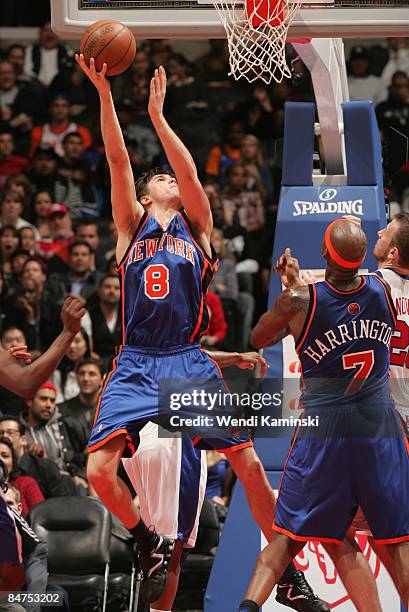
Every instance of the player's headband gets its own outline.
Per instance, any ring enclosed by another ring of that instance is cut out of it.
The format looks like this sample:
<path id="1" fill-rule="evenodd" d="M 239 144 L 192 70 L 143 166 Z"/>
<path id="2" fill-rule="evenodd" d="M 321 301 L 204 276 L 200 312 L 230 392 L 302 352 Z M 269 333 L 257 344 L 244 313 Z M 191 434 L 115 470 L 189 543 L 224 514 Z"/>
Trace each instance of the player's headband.
<path id="1" fill-rule="evenodd" d="M 331 232 L 333 227 L 336 223 L 343 219 L 337 219 L 329 224 L 326 230 L 324 239 L 326 247 L 331 258 L 335 263 L 344 268 L 350 269 L 354 269 L 358 267 L 362 263 L 366 255 L 366 251 L 363 257 L 358 260 L 352 261 L 346 259 L 337 252 L 331 240 Z"/>

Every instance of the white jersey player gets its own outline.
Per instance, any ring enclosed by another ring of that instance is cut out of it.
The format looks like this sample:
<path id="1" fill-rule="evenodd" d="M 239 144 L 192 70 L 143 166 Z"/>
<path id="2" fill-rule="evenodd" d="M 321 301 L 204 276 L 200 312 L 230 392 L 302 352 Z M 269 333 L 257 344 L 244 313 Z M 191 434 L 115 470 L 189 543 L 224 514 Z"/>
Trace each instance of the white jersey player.
<path id="1" fill-rule="evenodd" d="M 391 392 L 397 408 L 407 428 L 409 427 L 409 213 L 403 213 L 396 216 L 385 229 L 380 230 L 378 234 L 379 238 L 374 248 L 373 253 L 378 262 L 379 268 L 377 272 L 389 283 L 394 306 L 396 310 L 398 322 L 390 343 L 390 360 Z"/>

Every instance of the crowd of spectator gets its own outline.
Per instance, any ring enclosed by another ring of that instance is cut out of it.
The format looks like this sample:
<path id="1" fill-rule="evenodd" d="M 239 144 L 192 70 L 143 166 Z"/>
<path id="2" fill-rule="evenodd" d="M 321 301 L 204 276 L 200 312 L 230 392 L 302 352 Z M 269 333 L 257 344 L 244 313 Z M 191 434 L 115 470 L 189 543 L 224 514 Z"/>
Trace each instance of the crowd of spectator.
<path id="1" fill-rule="evenodd" d="M 26 46 L 17 43 L 1 50 L 0 69 L 0 340 L 5 349 L 26 344 L 34 359 L 47 347 L 61 330 L 60 311 L 66 294 L 79 295 L 88 309 L 81 329 L 51 380 L 28 402 L 0 387 L 0 457 L 10 469 L 10 482 L 18 492 L 23 515 L 45 498 L 58 495 L 87 495 L 90 491 L 86 478 L 86 444 L 103 380 L 121 337 L 120 288 L 115 259 L 116 230 L 111 215 L 109 175 L 100 131 L 98 94 L 74 61 L 74 52 L 54 35 L 48 22 L 41 27 L 37 43 Z M 147 111 L 150 79 L 154 66 L 164 64 L 168 75 L 165 115 L 192 152 L 212 208 L 214 225 L 212 242 L 221 262 L 207 302 L 211 323 L 202 341 L 206 347 L 246 351 L 253 320 L 265 310 L 280 181 L 285 101 L 313 100 L 313 92 L 307 71 L 298 65 L 297 71 L 306 77 L 269 86 L 238 83 L 229 78 L 226 42 L 210 39 L 208 53 L 194 60 L 174 51 L 171 41 L 151 41 L 140 44 L 133 64 L 127 72 L 112 79 L 113 96 L 135 176 L 153 166 L 170 167 L 150 123 Z M 375 47 L 353 46 L 348 63 L 351 99 L 373 99 L 383 139 L 392 127 L 409 138 L 409 40 L 400 38 Z M 400 167 L 390 182 L 396 212 L 409 209 L 409 162 Z M 223 458 L 208 456 L 211 479 L 209 494 L 221 506 L 229 502 L 222 489 L 227 468 Z M 9 12 L 19 2 L 6 2 Z"/>

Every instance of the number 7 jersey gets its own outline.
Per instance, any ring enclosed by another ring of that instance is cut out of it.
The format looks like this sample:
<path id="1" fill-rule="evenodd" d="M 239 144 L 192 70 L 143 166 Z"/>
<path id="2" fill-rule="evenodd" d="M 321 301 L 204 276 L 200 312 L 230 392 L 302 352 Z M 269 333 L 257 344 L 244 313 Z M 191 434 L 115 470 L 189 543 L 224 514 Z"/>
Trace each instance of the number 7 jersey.
<path id="1" fill-rule="evenodd" d="M 208 324 L 208 313 L 205 303 L 207 291 L 217 269 L 217 259 L 213 251 L 211 259 L 194 237 L 187 217 L 184 212 L 177 212 L 165 230 L 153 215 L 145 212 L 130 244 L 118 267 L 121 279 L 123 343 L 130 346 L 169 348 L 190 343 L 197 343 Z"/>
<path id="2" fill-rule="evenodd" d="M 302 401 L 304 406 L 321 404 L 336 405 L 349 402 L 352 395 L 355 402 L 362 398 L 368 398 L 372 393 L 379 394 L 383 391 L 389 396 L 388 374 L 389 370 L 389 348 L 392 334 L 395 328 L 396 316 L 392 300 L 383 280 L 377 275 L 360 276 L 360 284 L 357 289 L 350 291 L 339 291 L 326 280 L 309 286 L 310 296 L 310 304 L 303 330 L 296 344 L 296 349 L 301 363 L 304 386 Z"/>

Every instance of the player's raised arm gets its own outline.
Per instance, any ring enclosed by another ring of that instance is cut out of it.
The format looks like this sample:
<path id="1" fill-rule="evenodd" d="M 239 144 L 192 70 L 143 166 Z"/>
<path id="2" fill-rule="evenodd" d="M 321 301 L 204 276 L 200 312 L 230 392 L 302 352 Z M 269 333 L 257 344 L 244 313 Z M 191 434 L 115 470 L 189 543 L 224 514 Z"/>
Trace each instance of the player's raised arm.
<path id="1" fill-rule="evenodd" d="M 128 153 L 125 144 L 122 132 L 115 109 L 109 82 L 105 76 L 107 68 L 106 63 L 100 72 L 96 72 L 94 58 L 90 59 L 90 67 L 88 68 L 82 54 L 76 56 L 76 60 L 98 91 L 100 99 L 101 111 L 101 130 L 110 171 L 111 183 L 111 196 L 113 216 L 118 232 L 118 243 L 117 256 L 125 251 L 132 236 L 144 212 L 142 205 L 137 201 L 135 192 L 134 179 Z"/>
<path id="2" fill-rule="evenodd" d="M 191 155 L 183 143 L 168 124 L 163 114 L 163 107 L 166 91 L 166 74 L 164 69 L 161 65 L 155 72 L 150 85 L 149 114 L 157 134 L 161 142 L 169 162 L 176 176 L 179 188 L 182 203 L 186 211 L 190 221 L 199 239 L 210 254 L 210 236 L 212 228 L 212 215 L 209 201 L 198 178 L 196 166 Z"/>
<path id="3" fill-rule="evenodd" d="M 81 319 L 85 312 L 82 303 L 74 297 L 68 297 L 63 305 L 62 316 L 64 326 L 63 330 L 46 352 L 26 368 L 22 369 L 15 358 L 10 352 L 0 348 L 0 384 L 9 390 L 25 397 L 32 397 L 40 385 L 46 381 L 53 373 L 78 332 L 79 332 L 81 324 Z"/>

